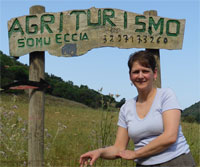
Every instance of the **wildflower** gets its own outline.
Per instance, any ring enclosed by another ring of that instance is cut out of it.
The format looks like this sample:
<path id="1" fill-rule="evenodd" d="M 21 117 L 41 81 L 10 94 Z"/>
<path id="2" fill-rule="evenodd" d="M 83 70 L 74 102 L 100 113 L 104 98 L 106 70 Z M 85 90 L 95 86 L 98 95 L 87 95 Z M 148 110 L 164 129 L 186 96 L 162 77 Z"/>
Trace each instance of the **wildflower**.
<path id="1" fill-rule="evenodd" d="M 14 124 L 10 126 L 12 127 L 10 128 L 14 128 L 16 125 L 16 124 Z"/>
<path id="2" fill-rule="evenodd" d="M 19 122 L 22 121 L 22 118 L 18 116 L 18 120 Z"/>
<path id="3" fill-rule="evenodd" d="M 21 130 L 23 134 L 26 130 L 26 128 L 23 128 Z"/>
<path id="4" fill-rule="evenodd" d="M 52 137 L 51 134 L 47 133 L 46 136 L 48 138 Z"/>
<path id="5" fill-rule="evenodd" d="M 21 150 L 17 153 L 18 155 L 19 156 L 25 152 L 24 150 Z"/>
<path id="6" fill-rule="evenodd" d="M 63 125 L 63 128 L 66 129 L 68 127 L 65 125 Z"/>
<path id="7" fill-rule="evenodd" d="M 5 152 L 4 151 L 0 151 L 0 154 L 5 155 Z"/>
<path id="8" fill-rule="evenodd" d="M 13 108 L 16 109 L 18 108 L 17 105 L 14 105 Z"/>
<path id="9" fill-rule="evenodd" d="M 8 139 L 13 140 L 15 138 L 16 134 L 14 134 Z"/>
<path id="10" fill-rule="evenodd" d="M 14 111 L 10 111 L 8 114 L 11 116 L 15 115 L 15 112 Z"/>
<path id="11" fill-rule="evenodd" d="M 49 147 L 44 148 L 47 150 L 49 150 Z"/>

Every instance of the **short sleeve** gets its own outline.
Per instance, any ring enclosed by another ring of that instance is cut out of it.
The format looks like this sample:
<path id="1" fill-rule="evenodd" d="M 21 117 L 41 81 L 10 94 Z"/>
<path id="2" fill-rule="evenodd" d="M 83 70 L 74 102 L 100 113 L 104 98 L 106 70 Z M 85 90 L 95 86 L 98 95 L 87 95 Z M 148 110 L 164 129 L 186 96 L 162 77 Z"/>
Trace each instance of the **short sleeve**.
<path id="1" fill-rule="evenodd" d="M 171 89 L 167 88 L 165 91 L 164 93 L 163 91 L 162 98 L 162 112 L 172 109 L 178 109 L 182 111 L 182 110 L 178 102 L 177 98 L 175 94 Z"/>
<path id="2" fill-rule="evenodd" d="M 125 114 L 125 106 L 123 105 L 120 109 L 118 121 L 117 125 L 123 127 L 123 128 L 127 128 L 127 124 Z"/>

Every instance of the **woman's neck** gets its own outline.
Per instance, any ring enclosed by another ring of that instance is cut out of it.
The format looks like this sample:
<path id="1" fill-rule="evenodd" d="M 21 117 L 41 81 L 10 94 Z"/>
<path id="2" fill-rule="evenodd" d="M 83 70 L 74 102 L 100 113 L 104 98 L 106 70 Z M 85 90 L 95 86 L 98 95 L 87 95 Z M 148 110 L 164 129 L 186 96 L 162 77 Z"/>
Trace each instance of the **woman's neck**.
<path id="1" fill-rule="evenodd" d="M 137 102 L 141 102 L 140 103 L 144 102 L 153 97 L 154 97 L 154 96 L 156 92 L 156 88 L 152 87 L 151 89 L 144 91 L 142 91 L 138 92 L 138 95 Z"/>

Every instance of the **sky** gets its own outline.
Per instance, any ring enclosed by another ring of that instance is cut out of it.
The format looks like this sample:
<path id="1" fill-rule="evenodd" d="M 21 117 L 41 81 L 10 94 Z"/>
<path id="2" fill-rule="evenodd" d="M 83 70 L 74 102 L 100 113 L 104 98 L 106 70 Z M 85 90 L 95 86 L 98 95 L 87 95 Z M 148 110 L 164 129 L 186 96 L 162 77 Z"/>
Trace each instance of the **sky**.
<path id="1" fill-rule="evenodd" d="M 199 31 L 200 27 L 200 2 L 197 0 L 162 0 L 158 1 L 148 0 L 33 0 L 0 0 L 0 50 L 9 56 L 9 48 L 7 22 L 12 18 L 28 15 L 30 6 L 41 5 L 45 7 L 46 12 L 60 12 L 78 9 L 88 9 L 92 7 L 101 8 L 110 8 L 119 9 L 139 14 L 143 14 L 144 11 L 151 10 L 156 10 L 159 16 L 167 18 L 178 19 L 186 19 L 183 46 L 181 50 L 172 50 L 160 49 L 161 78 L 162 88 L 171 88 L 175 92 L 182 109 L 184 109 L 199 101 L 200 97 L 200 48 L 199 50 L 200 35 Z M 111 94 L 118 94 L 121 96 L 116 100 L 118 101 L 124 98 L 129 99 L 134 97 L 137 95 L 137 91 L 134 86 L 131 85 L 129 78 L 127 62 L 130 54 L 136 51 L 143 50 L 145 48 L 135 49 L 137 48 L 125 49 L 121 49 L 114 47 L 94 48 L 82 56 L 74 57 L 59 57 L 50 55 L 45 51 L 45 72 L 61 77 L 65 81 L 72 81 L 76 85 L 86 85 L 91 89 L 98 91 L 99 89 L 103 88 L 102 93 L 106 95 Z M 29 55 L 24 55 L 17 60 L 23 63 L 29 65 Z"/>

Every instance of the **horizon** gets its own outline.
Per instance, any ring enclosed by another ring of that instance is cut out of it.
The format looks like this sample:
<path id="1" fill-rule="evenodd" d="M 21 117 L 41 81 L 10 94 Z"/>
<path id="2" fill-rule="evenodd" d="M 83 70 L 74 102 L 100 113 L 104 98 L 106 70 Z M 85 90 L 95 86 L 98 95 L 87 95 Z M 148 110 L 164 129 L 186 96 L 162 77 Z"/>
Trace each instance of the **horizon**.
<path id="1" fill-rule="evenodd" d="M 199 14 L 199 0 L 193 0 L 191 1 L 187 0 L 183 1 L 177 0 L 175 1 L 165 0 L 161 2 L 157 1 L 150 1 L 142 0 L 133 2 L 128 0 L 122 1 L 117 0 L 112 3 L 112 1 L 85 0 L 81 1 L 77 0 L 71 1 L 55 1 L 51 0 L 39 1 L 28 1 L 18 0 L 14 1 L 8 0 L 2 0 L 0 4 L 1 9 L 0 13 L 1 19 L 0 26 L 2 27 L 0 31 L 2 38 L 1 37 L 0 49 L 4 54 L 9 55 L 8 37 L 7 22 L 12 18 L 27 15 L 29 14 L 29 8 L 35 4 L 45 6 L 46 12 L 59 12 L 77 9 L 88 9 L 94 6 L 97 8 L 110 8 L 119 9 L 135 13 L 143 14 L 144 11 L 153 9 L 157 11 L 159 17 L 178 19 L 186 19 L 185 31 L 184 35 L 183 46 L 182 50 L 172 50 L 160 49 L 161 79 L 162 87 L 165 88 L 170 87 L 175 92 L 182 109 L 185 109 L 194 104 L 200 101 L 199 77 L 200 72 L 199 53 L 199 37 L 198 32 L 200 19 Z M 98 91 L 99 89 L 103 87 L 102 93 L 106 95 L 110 94 L 118 94 L 120 95 L 119 99 L 125 98 L 126 100 L 135 97 L 137 93 L 136 89 L 131 86 L 128 73 L 128 68 L 127 63 L 129 55 L 134 52 L 142 49 L 130 48 L 132 49 L 121 49 L 114 47 L 102 47 L 93 49 L 81 56 L 68 58 L 52 56 L 45 52 L 45 72 L 60 77 L 65 81 L 72 81 L 76 86 L 86 85 L 91 89 Z M 29 65 L 29 56 L 25 55 L 18 59 L 21 63 Z"/>

